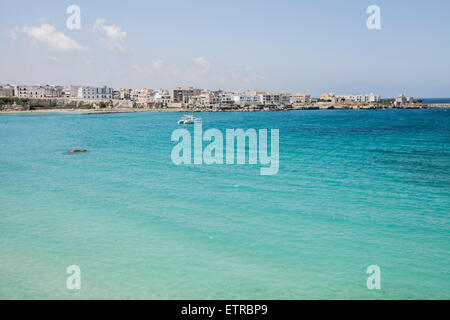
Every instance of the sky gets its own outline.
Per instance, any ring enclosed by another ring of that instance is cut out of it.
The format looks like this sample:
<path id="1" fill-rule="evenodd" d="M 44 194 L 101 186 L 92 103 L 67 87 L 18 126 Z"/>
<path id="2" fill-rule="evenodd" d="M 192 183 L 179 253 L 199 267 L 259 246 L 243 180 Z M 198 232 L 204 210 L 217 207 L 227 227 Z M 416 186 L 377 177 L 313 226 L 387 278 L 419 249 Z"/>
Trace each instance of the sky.
<path id="1" fill-rule="evenodd" d="M 316 97 L 325 92 L 340 94 L 376 93 L 386 98 L 401 94 L 417 97 L 450 97 L 450 0 L 422 0 L 320 0 L 308 1 L 292 0 L 256 1 L 252 0 L 130 1 L 99 0 L 93 1 L 31 1 L 11 1 L 0 10 L 0 83 L 107 86 L 129 88 L 169 88 L 178 86 L 239 91 L 250 90 L 264 90 L 278 92 L 312 93 Z M 380 30 L 369 30 L 366 21 L 371 15 L 366 12 L 370 4 L 380 7 Z M 80 28 L 68 28 L 67 21 L 72 15 L 66 11 L 71 4 L 80 7 Z"/>

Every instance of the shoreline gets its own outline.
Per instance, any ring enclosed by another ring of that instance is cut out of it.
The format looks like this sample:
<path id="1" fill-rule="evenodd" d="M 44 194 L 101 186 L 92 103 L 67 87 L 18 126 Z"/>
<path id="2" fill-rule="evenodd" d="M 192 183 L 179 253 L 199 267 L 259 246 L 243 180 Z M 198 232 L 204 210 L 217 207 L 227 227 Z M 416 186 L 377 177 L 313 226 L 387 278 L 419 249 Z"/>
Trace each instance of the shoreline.
<path id="1" fill-rule="evenodd" d="M 56 113 L 79 114 L 88 115 L 103 114 L 126 113 L 145 113 L 149 112 L 162 113 L 190 113 L 193 111 L 197 113 L 226 112 L 279 112 L 296 111 L 319 110 L 400 110 L 423 109 L 441 109 L 450 108 L 450 104 L 426 104 L 418 106 L 416 105 L 409 107 L 347 107 L 325 106 L 315 106 L 295 108 L 285 108 L 281 107 L 275 108 L 251 109 L 237 108 L 228 108 L 224 109 L 218 108 L 214 109 L 194 108 L 194 110 L 190 109 L 180 108 L 112 108 L 104 109 L 81 109 L 77 108 L 67 109 L 53 108 L 33 110 L 0 110 L 0 114 L 43 114 Z"/>

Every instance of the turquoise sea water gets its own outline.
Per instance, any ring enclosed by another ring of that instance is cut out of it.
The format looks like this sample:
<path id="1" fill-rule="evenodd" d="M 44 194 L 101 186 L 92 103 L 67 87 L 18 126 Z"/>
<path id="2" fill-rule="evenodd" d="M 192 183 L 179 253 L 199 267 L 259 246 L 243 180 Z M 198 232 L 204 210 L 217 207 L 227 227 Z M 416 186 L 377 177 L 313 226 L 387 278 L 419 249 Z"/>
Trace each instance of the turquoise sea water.
<path id="1" fill-rule="evenodd" d="M 405 299 L 450 298 L 450 109 L 434 110 L 307 111 L 258 113 L 202 113 L 203 128 L 217 128 L 225 132 L 226 128 L 280 128 L 280 170 L 276 176 L 260 176 L 259 165 L 174 166 L 169 158 L 173 144 L 170 136 L 182 114 L 170 113 L 110 114 L 102 115 L 46 114 L 0 115 L 0 299 L 62 298 L 165 299 Z M 81 269 L 81 290 L 66 290 L 66 267 L 77 264 Z M 368 290 L 366 269 L 370 264 L 381 267 L 381 290 Z M 68 148 L 88 148 L 88 153 L 66 154 Z"/>
<path id="2" fill-rule="evenodd" d="M 450 98 L 421 98 L 423 104 L 449 104 L 450 102 Z"/>

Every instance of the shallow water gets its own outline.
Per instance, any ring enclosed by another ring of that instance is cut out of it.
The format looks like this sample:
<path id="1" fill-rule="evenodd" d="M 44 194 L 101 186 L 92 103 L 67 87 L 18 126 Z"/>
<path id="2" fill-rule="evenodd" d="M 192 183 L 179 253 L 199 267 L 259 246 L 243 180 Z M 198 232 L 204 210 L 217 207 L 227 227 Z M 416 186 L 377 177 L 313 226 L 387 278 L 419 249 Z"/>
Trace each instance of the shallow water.
<path id="1" fill-rule="evenodd" d="M 146 113 L 87 115 L 65 114 L 40 114 L 0 115 L 0 299 L 100 298 L 129 299 L 405 299 L 450 298 L 449 254 L 450 250 L 450 110 L 446 109 L 430 110 L 385 110 L 311 111 L 240 113 L 202 113 L 203 129 L 217 128 L 224 132 L 226 128 L 280 128 L 280 169 L 276 176 L 259 175 L 260 165 L 208 165 L 174 166 L 169 155 L 174 144 L 170 137 L 181 115 L 176 113 Z M 66 290 L 66 267 L 77 264 L 81 269 L 81 290 Z M 366 268 L 375 264 L 381 267 L 381 290 L 368 290 Z M 68 154 L 66 149 L 87 148 L 87 153 Z"/>

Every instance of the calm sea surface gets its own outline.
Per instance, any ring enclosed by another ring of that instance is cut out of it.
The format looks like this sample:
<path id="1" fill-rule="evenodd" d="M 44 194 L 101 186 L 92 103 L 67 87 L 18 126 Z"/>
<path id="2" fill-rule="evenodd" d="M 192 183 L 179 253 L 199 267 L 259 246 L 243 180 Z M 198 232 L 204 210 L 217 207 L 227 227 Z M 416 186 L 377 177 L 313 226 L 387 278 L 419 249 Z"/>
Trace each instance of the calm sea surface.
<path id="1" fill-rule="evenodd" d="M 450 98 L 422 98 L 422 103 L 425 104 L 450 104 Z"/>
<path id="2" fill-rule="evenodd" d="M 43 114 L 0 115 L 0 299 L 70 298 L 221 299 L 375 299 L 450 298 L 450 109 L 433 110 L 309 111 L 259 113 L 202 113 L 203 128 L 217 128 L 225 132 L 225 128 L 280 128 L 280 170 L 276 176 L 260 176 L 258 165 L 175 166 L 171 161 L 171 135 L 181 114 L 169 113 L 108 114 L 103 115 Z M 66 267 L 77 264 L 81 269 L 81 290 L 66 290 Z M 381 267 L 381 290 L 368 290 L 366 269 L 370 264 Z M 87 148 L 87 153 L 67 154 L 69 148 Z"/>

